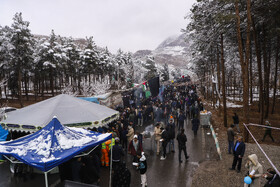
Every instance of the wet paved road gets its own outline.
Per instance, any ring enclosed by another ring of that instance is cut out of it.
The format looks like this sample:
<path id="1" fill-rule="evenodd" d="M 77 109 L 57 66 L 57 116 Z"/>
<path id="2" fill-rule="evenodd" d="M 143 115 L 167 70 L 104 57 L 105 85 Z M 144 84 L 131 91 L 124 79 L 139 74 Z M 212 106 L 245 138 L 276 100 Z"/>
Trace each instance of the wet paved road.
<path id="1" fill-rule="evenodd" d="M 175 153 L 168 153 L 168 144 L 167 149 L 167 159 L 161 162 L 160 157 L 156 155 L 156 148 L 154 142 L 150 138 L 144 140 L 143 147 L 147 160 L 148 169 L 147 172 L 147 179 L 149 187 L 187 187 L 191 186 L 193 173 L 202 161 L 207 160 L 216 160 L 219 158 L 216 149 L 212 135 L 206 135 L 211 132 L 209 128 L 200 128 L 196 137 L 195 138 L 191 129 L 191 122 L 188 120 L 186 120 L 185 125 L 185 132 L 187 136 L 187 152 L 190 157 L 187 162 L 184 160 L 184 156 L 182 151 L 182 158 L 183 162 L 179 164 L 178 153 L 178 147 L 177 140 L 175 140 Z M 130 158 L 128 154 L 127 162 L 127 166 L 131 173 L 131 186 L 136 187 L 141 186 L 141 181 L 139 172 L 132 166 Z M 109 174 L 105 174 L 109 172 L 105 170 L 102 176 L 106 176 L 101 181 L 101 186 L 108 186 Z M 135 131 L 142 131 L 145 129 L 137 127 Z"/>
<path id="2" fill-rule="evenodd" d="M 202 161 L 207 160 L 217 160 L 218 156 L 212 136 L 207 134 L 209 134 L 210 130 L 209 128 L 200 128 L 196 137 L 194 137 L 191 127 L 190 121 L 186 119 L 185 126 L 185 132 L 188 138 L 187 145 L 187 151 L 190 158 L 186 162 L 182 152 L 183 163 L 180 164 L 178 160 L 178 148 L 177 139 L 175 142 L 175 153 L 170 152 L 167 145 L 167 158 L 163 161 L 160 160 L 160 156 L 156 156 L 156 149 L 154 141 L 150 138 L 144 139 L 143 146 L 144 151 L 147 158 L 148 169 L 147 172 L 148 187 L 168 187 L 172 186 L 181 187 L 190 187 L 192 182 L 192 177 L 196 168 L 197 168 Z M 0 164 L 0 187 L 41 187 L 45 186 L 44 176 L 36 173 L 33 178 L 26 181 L 12 177 L 12 176 L 9 170 L 9 162 Z M 132 165 L 130 154 L 125 159 L 128 167 L 131 173 L 131 186 L 136 187 L 140 186 L 141 181 L 139 172 Z M 109 169 L 102 168 L 101 175 L 102 176 L 100 186 L 108 186 L 109 182 Z M 57 174 L 52 174 L 48 177 L 50 186 L 56 186 L 59 182 L 59 178 Z M 136 130 L 142 132 L 145 127 L 137 127 Z"/>

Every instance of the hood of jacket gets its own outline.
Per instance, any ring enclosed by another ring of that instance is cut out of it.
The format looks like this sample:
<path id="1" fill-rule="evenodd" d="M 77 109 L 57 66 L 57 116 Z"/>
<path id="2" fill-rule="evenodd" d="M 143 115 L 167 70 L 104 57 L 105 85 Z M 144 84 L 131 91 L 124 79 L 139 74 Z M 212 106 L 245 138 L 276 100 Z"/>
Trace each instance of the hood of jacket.
<path id="1" fill-rule="evenodd" d="M 258 163 L 258 158 L 256 154 L 252 154 L 247 157 L 252 161 L 252 163 L 256 166 L 257 166 L 259 162 Z"/>

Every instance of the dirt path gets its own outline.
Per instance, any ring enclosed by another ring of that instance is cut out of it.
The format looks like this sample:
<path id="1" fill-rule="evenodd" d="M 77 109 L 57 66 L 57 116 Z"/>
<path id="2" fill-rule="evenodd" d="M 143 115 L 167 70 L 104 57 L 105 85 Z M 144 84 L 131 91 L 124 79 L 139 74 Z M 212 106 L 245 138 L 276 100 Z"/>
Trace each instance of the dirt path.
<path id="1" fill-rule="evenodd" d="M 192 187 L 238 187 L 243 186 L 244 182 L 243 183 L 245 175 L 246 177 L 247 171 L 244 166 L 248 155 L 253 154 L 257 154 L 260 162 L 263 166 L 264 171 L 271 167 L 270 163 L 268 161 L 258 148 L 256 144 L 250 143 L 246 143 L 246 149 L 242 164 L 241 173 L 234 171 L 229 170 L 232 164 L 233 159 L 233 155 L 227 154 L 227 149 L 228 147 L 227 142 L 227 138 L 226 129 L 221 124 L 222 119 L 217 114 L 217 112 L 213 112 L 212 119 L 212 123 L 217 134 L 222 154 L 222 160 L 216 161 L 206 161 L 200 164 L 199 168 L 195 172 L 192 183 Z M 280 146 L 274 145 L 261 144 L 262 147 L 272 161 L 276 166 L 276 167 L 280 168 Z M 262 187 L 266 183 L 266 179 L 261 179 Z M 277 138 L 279 141 L 279 137 L 274 137 Z M 208 106 L 207 108 L 211 110 Z"/>

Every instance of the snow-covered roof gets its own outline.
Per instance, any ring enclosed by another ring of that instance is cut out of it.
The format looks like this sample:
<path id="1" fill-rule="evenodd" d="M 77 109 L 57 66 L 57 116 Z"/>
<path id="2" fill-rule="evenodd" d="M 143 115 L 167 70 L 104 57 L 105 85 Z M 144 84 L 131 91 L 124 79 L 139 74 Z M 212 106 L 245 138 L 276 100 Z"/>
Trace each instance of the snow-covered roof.
<path id="1" fill-rule="evenodd" d="M 0 122 L 2 126 L 10 130 L 19 130 L 29 132 L 33 132 L 38 130 L 44 127 L 51 120 L 53 116 L 57 116 L 60 120 L 63 125 L 72 126 L 76 126 L 85 128 L 89 128 L 101 126 L 109 123 L 114 120 L 118 118 L 119 112 L 104 106 L 87 101 L 79 99 L 75 97 L 66 94 L 62 94 L 57 96 L 23 108 L 18 110 L 7 113 L 7 118 Z"/>
<path id="2" fill-rule="evenodd" d="M 49 124 L 42 129 L 32 134 L 23 137 L 16 140 L 4 142 L 0 142 L 0 153 L 5 155 L 12 156 L 24 163 L 25 163 L 45 172 L 50 170 L 55 167 L 79 154 L 80 153 L 89 149 L 106 141 L 112 137 L 111 133 L 102 134 L 95 132 L 85 130 L 80 128 L 68 127 L 61 125 L 57 118 L 53 118 Z"/>

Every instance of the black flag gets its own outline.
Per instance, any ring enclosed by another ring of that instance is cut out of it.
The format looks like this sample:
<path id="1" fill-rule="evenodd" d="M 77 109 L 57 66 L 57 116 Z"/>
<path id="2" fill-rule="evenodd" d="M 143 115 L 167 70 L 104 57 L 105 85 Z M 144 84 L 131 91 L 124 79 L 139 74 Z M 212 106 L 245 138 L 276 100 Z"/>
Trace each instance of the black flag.
<path id="1" fill-rule="evenodd" d="M 157 97 L 159 93 L 159 88 L 160 86 L 159 81 L 159 77 L 155 77 L 155 78 L 149 80 L 148 82 L 152 96 L 153 97 Z"/>

